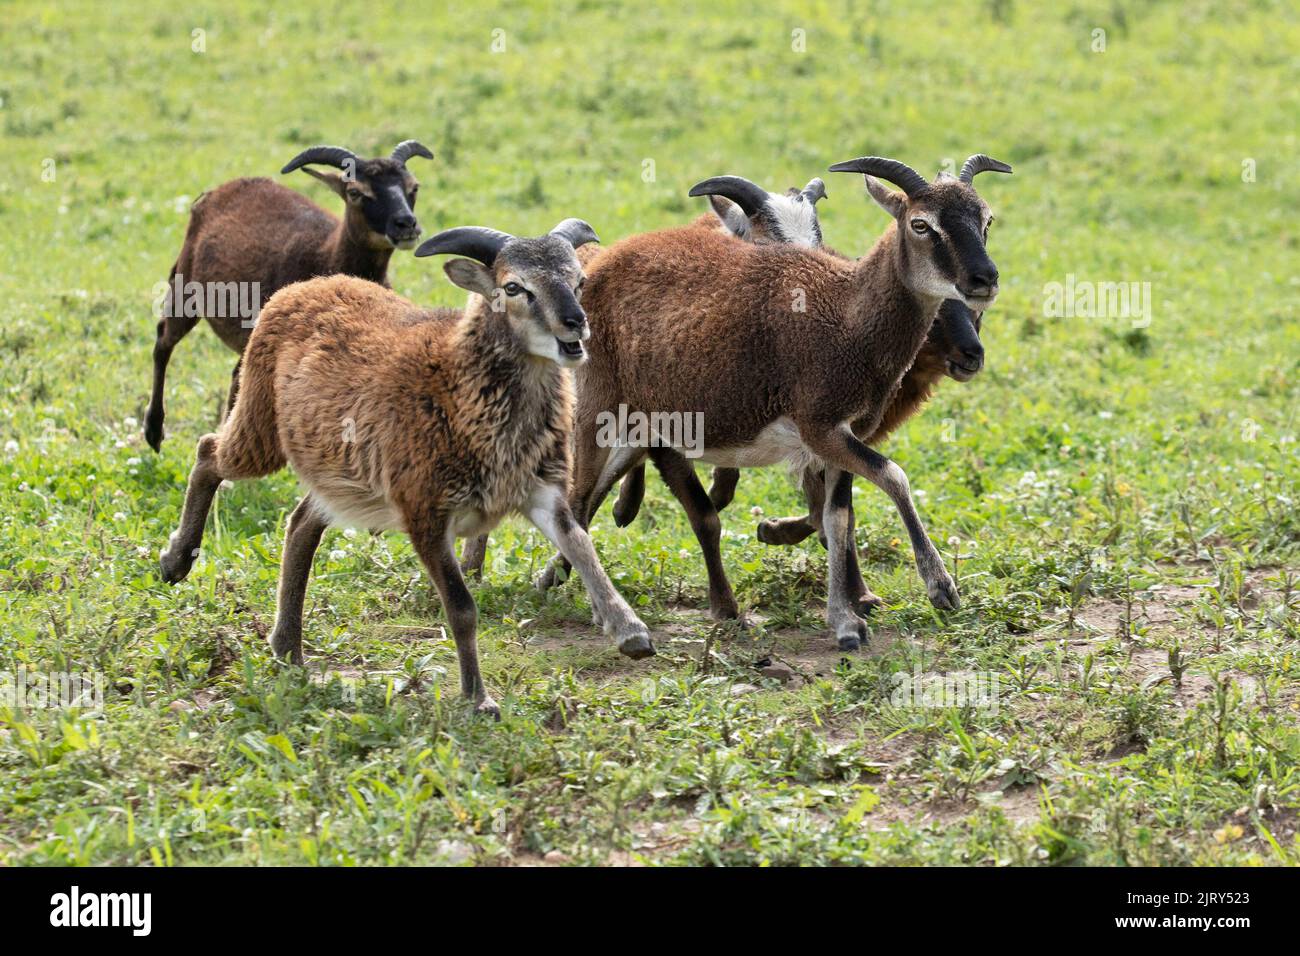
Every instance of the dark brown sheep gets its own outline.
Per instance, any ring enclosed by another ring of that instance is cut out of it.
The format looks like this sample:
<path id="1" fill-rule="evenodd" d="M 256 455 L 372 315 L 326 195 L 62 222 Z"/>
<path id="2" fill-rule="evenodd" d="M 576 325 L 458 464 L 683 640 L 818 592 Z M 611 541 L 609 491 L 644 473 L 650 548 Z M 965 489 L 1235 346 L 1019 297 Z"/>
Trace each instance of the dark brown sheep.
<path id="1" fill-rule="evenodd" d="M 970 184 L 976 172 L 1010 167 L 978 155 L 965 164 L 960 177 L 941 176 L 932 184 L 900 162 L 867 156 L 831 169 L 865 173 L 868 191 L 895 220 L 866 256 L 851 263 L 819 250 L 749 245 L 699 229 L 671 230 L 632 237 L 612 247 L 590 264 L 585 302 L 592 323 L 591 361 L 579 371 L 572 506 L 577 518 L 585 524 L 615 481 L 647 454 L 644 448 L 608 447 L 601 441 L 602 421 L 623 408 L 645 416 L 668 413 L 703 417 L 702 459 L 716 465 L 744 467 L 786 462 L 824 462 L 828 488 L 822 519 L 831 554 L 827 620 L 842 649 L 857 648 L 867 630 L 849 596 L 852 475 L 868 478 L 890 496 L 904 521 L 931 602 L 942 609 L 958 606 L 956 587 L 918 517 L 903 469 L 859 441 L 853 429 L 871 436 L 880 426 L 905 373 L 912 365 L 946 298 L 981 312 L 996 298 L 998 274 L 983 244 L 992 214 Z M 564 560 L 555 560 L 542 583 L 555 582 Z M 871 177 L 892 181 L 902 192 L 887 189 Z M 710 567 L 711 593 L 721 583 Z"/>
<path id="2" fill-rule="evenodd" d="M 320 276 L 346 273 L 387 286 L 387 269 L 393 249 L 412 249 L 421 231 L 413 211 L 419 184 L 405 165 L 413 155 L 432 159 L 432 153 L 416 141 L 404 141 L 388 157 L 365 160 L 340 147 L 317 146 L 300 153 L 281 170 L 284 174 L 300 168 L 332 189 L 347 204 L 341 220 L 301 194 L 263 177 L 233 180 L 201 195 L 192 206 L 186 237 L 159 302 L 160 313 L 153 355 L 153 385 L 145 422 L 145 440 L 157 452 L 163 439 L 165 377 L 173 348 L 203 317 L 230 349 L 242 355 L 260 309 L 276 291 L 292 283 Z M 232 407 L 238 386 L 239 363 L 232 374 L 228 405 Z M 340 168 L 341 174 L 307 168 L 315 163 Z"/>

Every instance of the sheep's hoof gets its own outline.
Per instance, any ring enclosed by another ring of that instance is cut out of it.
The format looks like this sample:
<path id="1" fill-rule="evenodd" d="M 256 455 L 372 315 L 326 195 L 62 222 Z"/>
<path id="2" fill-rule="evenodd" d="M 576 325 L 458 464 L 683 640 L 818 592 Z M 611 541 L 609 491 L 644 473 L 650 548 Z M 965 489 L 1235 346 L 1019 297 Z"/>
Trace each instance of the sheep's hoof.
<path id="1" fill-rule="evenodd" d="M 477 703 L 475 707 L 475 713 L 479 715 L 488 716 L 499 722 L 501 718 L 500 707 L 491 696 L 485 696 L 482 700 Z"/>
<path id="2" fill-rule="evenodd" d="M 178 546 L 173 540 L 160 556 L 159 563 L 162 580 L 169 584 L 176 584 L 184 580 L 188 575 L 199 552 L 199 548 L 189 549 Z"/>
<path id="3" fill-rule="evenodd" d="M 851 652 L 859 650 L 865 641 L 865 635 L 853 634 L 842 634 L 837 637 L 837 647 L 839 651 Z"/>
<path id="4" fill-rule="evenodd" d="M 842 651 L 855 651 L 868 642 L 868 624 L 853 614 L 849 619 L 833 625 L 838 649 Z"/>
<path id="5" fill-rule="evenodd" d="M 854 603 L 855 612 L 862 616 L 867 616 L 874 610 L 884 606 L 884 600 L 869 590 L 865 593 L 857 597 Z"/>
<path id="6" fill-rule="evenodd" d="M 757 527 L 756 536 L 760 542 L 770 545 L 791 545 L 799 543 L 808 537 L 814 530 L 810 523 L 802 519 L 780 518 L 768 518 L 760 522 Z"/>
<path id="7" fill-rule="evenodd" d="M 563 567 L 556 562 L 552 560 L 537 577 L 534 582 L 535 588 L 540 591 L 546 591 L 562 583 L 568 576 Z"/>
<path id="8" fill-rule="evenodd" d="M 616 526 L 620 528 L 627 527 L 635 518 L 639 511 L 639 501 L 636 507 L 625 506 L 620 498 L 613 507 L 612 511 Z"/>
<path id="9" fill-rule="evenodd" d="M 301 634 L 293 635 L 273 630 L 268 641 L 273 653 L 278 658 L 286 659 L 292 664 L 301 666 L 304 662 L 301 646 Z"/>
<path id="10" fill-rule="evenodd" d="M 732 598 L 715 598 L 711 599 L 710 615 L 713 620 L 721 622 L 740 619 L 741 615 L 736 600 Z"/>
<path id="11" fill-rule="evenodd" d="M 621 639 L 618 643 L 618 648 L 621 653 L 630 658 L 636 660 L 654 656 L 656 652 L 649 635 L 643 631 L 639 631 Z"/>
<path id="12" fill-rule="evenodd" d="M 164 435 L 162 421 L 146 420 L 145 430 L 144 434 L 147 443 L 155 453 L 160 453 L 161 445 Z"/>
<path id="13" fill-rule="evenodd" d="M 960 607 L 960 600 L 956 586 L 950 576 L 945 573 L 941 577 L 928 584 L 927 589 L 929 599 L 934 607 L 940 610 L 954 611 Z"/>

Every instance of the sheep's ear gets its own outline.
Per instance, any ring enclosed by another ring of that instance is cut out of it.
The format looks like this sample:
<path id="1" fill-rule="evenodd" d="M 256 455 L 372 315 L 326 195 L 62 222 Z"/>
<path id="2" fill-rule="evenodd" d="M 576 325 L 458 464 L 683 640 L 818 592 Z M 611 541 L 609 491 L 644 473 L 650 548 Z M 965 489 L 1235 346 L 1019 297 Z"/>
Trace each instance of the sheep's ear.
<path id="1" fill-rule="evenodd" d="M 906 196 L 901 192 L 891 189 L 878 180 L 869 175 L 864 175 L 867 189 L 873 200 L 895 219 L 900 218 L 906 209 Z"/>
<path id="2" fill-rule="evenodd" d="M 338 173 L 327 171 L 320 171 L 307 167 L 302 167 L 302 171 L 312 176 L 320 181 L 342 198 L 346 199 L 346 180 Z"/>
<path id="3" fill-rule="evenodd" d="M 716 194 L 710 194 L 708 198 L 713 211 L 720 220 L 727 231 L 738 238 L 745 239 L 749 232 L 751 224 L 749 219 L 736 204 L 724 197 Z"/>
<path id="4" fill-rule="evenodd" d="M 495 281 L 491 272 L 481 264 L 470 259 L 459 258 L 450 260 L 444 264 L 444 272 L 455 285 L 470 292 L 477 293 L 491 300 L 495 290 Z"/>

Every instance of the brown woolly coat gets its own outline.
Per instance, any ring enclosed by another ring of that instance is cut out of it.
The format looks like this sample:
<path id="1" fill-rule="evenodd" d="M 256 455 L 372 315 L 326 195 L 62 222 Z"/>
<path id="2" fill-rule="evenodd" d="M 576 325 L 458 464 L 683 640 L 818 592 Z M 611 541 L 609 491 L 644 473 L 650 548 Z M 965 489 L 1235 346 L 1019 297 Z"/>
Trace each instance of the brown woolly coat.
<path id="1" fill-rule="evenodd" d="M 932 395 L 939 382 L 947 375 L 947 363 L 951 346 L 945 338 L 941 323 L 935 322 L 911 365 L 899 384 L 874 430 L 868 431 L 871 423 L 865 419 L 853 422 L 854 431 L 865 444 L 875 446 L 884 441 L 922 408 Z M 724 230 L 718 216 L 706 212 L 682 228 L 706 230 L 726 238 L 736 239 Z M 592 244 L 578 250 L 578 257 L 585 271 L 589 271 L 590 265 L 611 247 Z M 850 258 L 829 247 L 823 247 L 821 251 L 846 263 L 853 262 Z"/>
<path id="2" fill-rule="evenodd" d="M 929 331 L 936 307 L 918 303 L 898 280 L 899 236 L 892 224 L 864 258 L 851 262 L 826 251 L 751 245 L 710 230 L 689 227 L 646 234 L 623 240 L 589 263 L 583 304 L 592 328 L 590 363 L 579 370 L 579 407 L 600 412 L 626 402 L 630 410 L 703 412 L 705 446 L 715 448 L 746 445 L 778 417 L 789 416 L 800 426 L 830 427 L 851 420 L 866 434 L 874 434 Z M 807 311 L 797 310 L 800 292 Z"/>
<path id="3" fill-rule="evenodd" d="M 280 289 L 294 282 L 340 273 L 353 275 L 384 285 L 392 247 L 371 246 L 375 240 L 362 215 L 350 206 L 342 221 L 304 196 L 267 178 L 239 178 L 202 194 L 193 204 L 185 240 L 172 271 L 189 283 L 258 282 L 261 307 Z M 244 349 L 251 331 L 238 316 L 208 316 L 207 321 L 226 345 L 238 353 Z"/>
<path id="4" fill-rule="evenodd" d="M 245 352 L 240 393 L 220 446 L 221 472 L 229 477 L 267 473 L 287 462 L 335 518 L 373 528 L 403 528 L 409 515 L 434 510 L 456 517 L 457 534 L 477 533 L 521 505 L 539 481 L 566 483 L 573 399 L 570 376 L 555 364 L 528 357 L 502 318 L 493 314 L 484 299 L 473 295 L 465 311 L 424 309 L 386 289 L 353 277 L 337 276 L 289 286 L 277 293 L 264 309 Z"/>

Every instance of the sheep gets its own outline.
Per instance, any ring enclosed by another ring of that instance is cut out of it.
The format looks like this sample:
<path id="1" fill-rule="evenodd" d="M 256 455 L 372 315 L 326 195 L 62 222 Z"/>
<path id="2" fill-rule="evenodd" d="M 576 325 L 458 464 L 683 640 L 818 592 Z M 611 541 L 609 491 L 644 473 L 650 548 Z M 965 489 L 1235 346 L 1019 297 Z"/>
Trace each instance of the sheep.
<path id="1" fill-rule="evenodd" d="M 508 513 L 521 510 L 576 567 L 587 587 L 596 623 L 614 638 L 620 652 L 635 659 L 655 654 L 648 630 L 614 588 L 567 503 L 573 399 L 570 369 L 585 361 L 586 316 L 578 300 L 584 277 L 573 250 L 597 238 L 588 223 L 569 218 L 541 238 L 518 238 L 479 226 L 446 230 L 422 244 L 416 255 L 461 254 L 443 267 L 451 282 L 471 293 L 465 310 L 425 310 L 375 283 L 344 275 L 294 284 L 278 292 L 264 308 L 245 353 L 242 383 L 234 408 L 219 432 L 200 439 L 178 528 L 160 556 L 161 577 L 170 584 L 184 580 L 197 556 L 208 511 L 221 480 L 263 477 L 290 463 L 307 490 L 288 520 L 271 646 L 274 653 L 301 664 L 302 608 L 311 561 L 326 526 L 336 524 L 406 531 L 439 592 L 456 643 L 463 692 L 479 712 L 500 716 L 479 672 L 476 644 L 477 610 L 454 557 L 454 537 L 485 533 Z"/>
<path id="2" fill-rule="evenodd" d="M 784 460 L 804 466 L 818 460 L 825 466 L 826 497 L 822 519 L 830 554 L 827 621 L 842 650 L 858 648 L 867 628 L 848 596 L 852 476 L 861 474 L 889 495 L 904 522 L 930 602 L 942 610 L 959 607 L 957 588 L 918 517 L 903 469 L 862 442 L 854 433 L 874 434 L 946 299 L 955 299 L 974 311 L 985 311 L 997 297 L 998 271 L 984 248 L 991 211 L 971 185 L 974 175 L 987 170 L 1010 172 L 1010 167 L 979 153 L 966 161 L 958 177 L 942 174 L 932 183 L 901 162 L 872 156 L 834 165 L 830 170 L 863 172 L 869 194 L 894 220 L 864 258 L 849 263 L 823 251 L 745 244 L 698 229 L 667 230 L 628 238 L 608 249 L 589 266 L 586 304 L 591 324 L 590 361 L 579 370 L 571 508 L 584 527 L 617 478 L 646 454 L 645 448 L 604 447 L 602 421 L 621 405 L 640 414 L 679 412 L 703 417 L 703 461 L 735 467 L 762 466 Z M 543 587 L 557 583 L 566 565 L 559 555 L 541 577 Z M 708 567 L 712 594 L 725 585 L 719 568 Z M 680 445 L 679 436 L 656 435 L 654 444 Z M 716 512 L 704 534 L 713 539 L 719 535 Z M 876 177 L 897 185 L 901 192 L 884 187 Z"/>
<path id="3" fill-rule="evenodd" d="M 715 230 L 720 228 L 739 239 L 759 245 L 779 243 L 805 248 L 818 248 L 824 245 L 815 203 L 826 197 L 824 180 L 813 178 L 802 190 L 792 187 L 783 194 L 771 193 L 742 177 L 728 175 L 710 178 L 693 186 L 687 194 L 692 197 L 708 196 L 713 215 L 705 213 L 691 223 L 691 227 Z M 637 463 L 623 479 L 613 510 L 616 525 L 623 527 L 629 524 L 638 512 L 645 488 L 645 463 Z M 739 474 L 735 469 L 715 468 L 709 495 L 714 502 L 731 500 Z"/>
<path id="4" fill-rule="evenodd" d="M 789 189 L 785 195 L 771 194 L 741 177 L 723 176 L 701 182 L 690 189 L 690 196 L 708 195 L 716 216 L 705 214 L 690 225 L 703 228 L 724 228 L 731 234 L 755 243 L 782 242 L 805 247 L 825 249 L 814 203 L 826 196 L 824 182 L 816 177 L 803 190 Z M 949 321 L 937 320 L 884 417 L 881 428 L 865 442 L 876 445 L 922 407 L 943 375 L 966 382 L 983 367 L 983 350 L 977 335 L 981 317 L 954 300 L 946 301 L 943 309 L 951 310 Z M 820 499 L 809 498 L 810 513 L 806 518 L 770 519 L 759 525 L 758 538 L 767 543 L 795 544 L 820 528 Z M 637 463 L 623 479 L 612 511 L 616 525 L 624 528 L 635 518 L 644 495 L 644 463 Z M 733 500 L 740 470 L 715 466 L 708 496 L 713 507 L 720 512 Z M 804 477 L 804 485 L 815 487 L 820 478 L 815 474 Z M 734 617 L 738 611 L 722 602 L 724 616 Z"/>
<path id="5" fill-rule="evenodd" d="M 820 247 L 822 240 L 815 204 L 826 196 L 825 183 L 819 178 L 812 179 L 802 190 L 792 187 L 783 194 L 769 192 L 743 177 L 729 175 L 710 178 L 693 186 L 688 193 L 691 197 L 708 196 L 712 212 L 703 214 L 690 224 L 691 228 L 721 229 L 746 241 L 757 244 L 784 243 L 810 248 Z M 624 478 L 623 489 L 615 506 L 616 521 L 622 526 L 634 518 L 644 492 L 644 464 L 639 464 Z M 466 539 L 461 559 L 462 573 L 481 576 L 487 548 L 487 536 Z M 577 253 L 584 268 L 604 250 L 593 244 Z M 724 480 L 730 480 L 733 491 L 737 473 L 729 472 Z M 715 490 L 719 490 L 720 469 L 715 471 Z M 627 510 L 627 520 L 620 522 L 621 508 Z"/>
<path id="6" fill-rule="evenodd" d="M 970 381 L 983 367 L 984 354 L 979 335 L 982 316 L 955 300 L 945 300 L 925 341 L 873 433 L 865 434 L 855 426 L 855 432 L 865 445 L 877 446 L 924 406 L 943 377 L 960 382 Z M 712 487 L 705 493 L 691 466 L 674 451 L 662 448 L 651 451 L 660 470 L 673 469 L 668 485 L 683 506 L 706 556 L 706 565 L 716 569 L 710 581 L 710 605 L 715 618 L 736 619 L 740 612 L 721 566 L 720 539 L 709 534 L 716 515 L 732 501 L 740 470 L 715 466 Z M 820 468 L 812 464 L 802 472 L 801 483 L 810 507 L 807 516 L 764 519 L 757 528 L 757 538 L 766 544 L 796 544 L 822 528 L 821 513 L 824 506 L 824 477 Z M 854 516 L 850 513 L 848 565 L 844 579 L 850 602 L 863 615 L 884 602 L 867 587 L 858 565 L 853 533 Z M 629 485 L 636 468 L 623 481 L 614 516 L 620 527 L 630 522 L 640 506 L 640 497 L 629 493 Z"/>
<path id="7" fill-rule="evenodd" d="M 687 194 L 692 197 L 707 196 L 714 214 L 702 214 L 690 225 L 697 228 L 722 229 L 741 240 L 757 244 L 786 244 L 806 248 L 817 248 L 823 244 L 815 203 L 826 197 L 825 183 L 819 178 L 813 178 L 803 189 L 791 188 L 784 193 L 771 193 L 742 177 L 728 175 L 710 178 L 693 186 Z"/>
<path id="8" fill-rule="evenodd" d="M 419 184 L 405 165 L 411 157 L 434 158 L 431 150 L 412 139 L 398 144 L 389 157 L 364 160 L 342 147 L 318 146 L 303 151 L 281 169 L 283 175 L 299 169 L 326 184 L 347 203 L 341 220 L 299 193 L 264 178 L 239 178 L 200 195 L 192 206 L 186 236 L 159 303 L 161 310 L 153 353 L 153 385 L 145 420 L 145 438 L 150 447 L 159 452 L 163 438 L 165 377 L 174 346 L 204 317 L 224 344 L 240 355 L 246 346 L 258 311 L 279 288 L 310 278 L 342 273 L 387 285 L 387 268 L 393 250 L 413 248 L 421 232 L 414 210 Z M 185 289 L 239 288 L 240 308 L 209 308 L 192 301 Z M 238 387 L 239 363 L 235 363 L 226 407 L 232 407 Z M 342 173 L 316 171 L 311 164 L 340 168 Z"/>

